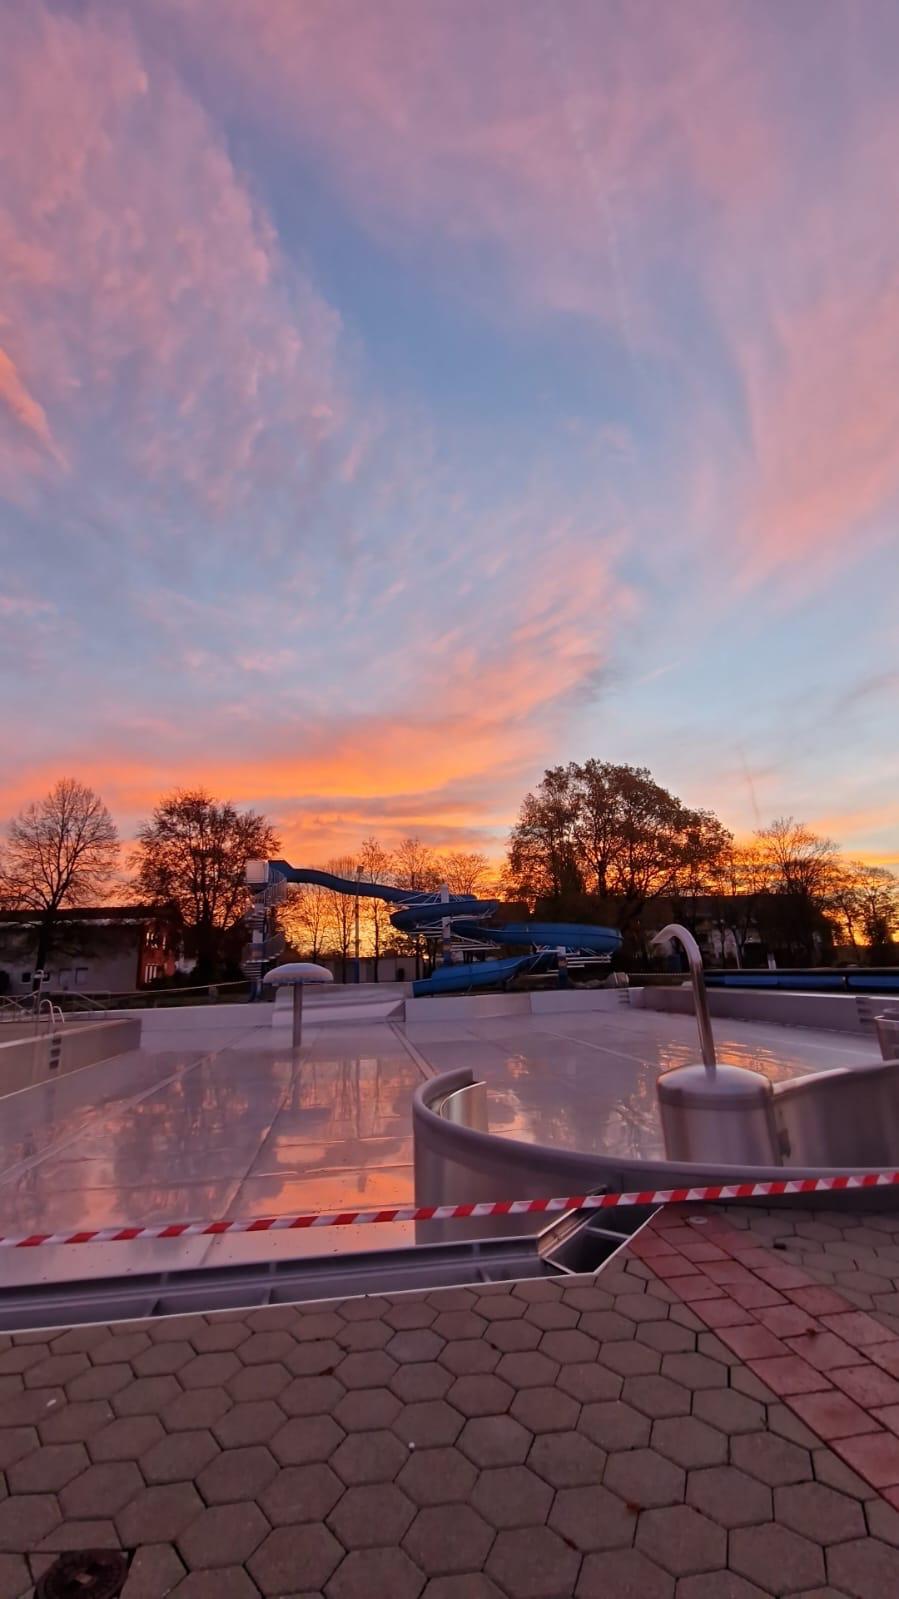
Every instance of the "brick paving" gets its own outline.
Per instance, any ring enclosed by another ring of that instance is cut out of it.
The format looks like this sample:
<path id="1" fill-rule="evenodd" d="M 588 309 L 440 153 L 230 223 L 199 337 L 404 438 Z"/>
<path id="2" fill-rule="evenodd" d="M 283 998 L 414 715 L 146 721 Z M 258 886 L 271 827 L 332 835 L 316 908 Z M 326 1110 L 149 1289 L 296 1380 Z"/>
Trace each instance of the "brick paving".
<path id="1" fill-rule="evenodd" d="M 596 1275 L 31 1333 L 0 1339 L 0 1596 L 23 1599 L 61 1550 L 118 1546 L 131 1555 L 124 1599 L 502 1599 L 764 1599 L 765 1595 L 873 1599 L 899 1591 L 899 1216 L 734 1207 L 664 1210 Z"/>

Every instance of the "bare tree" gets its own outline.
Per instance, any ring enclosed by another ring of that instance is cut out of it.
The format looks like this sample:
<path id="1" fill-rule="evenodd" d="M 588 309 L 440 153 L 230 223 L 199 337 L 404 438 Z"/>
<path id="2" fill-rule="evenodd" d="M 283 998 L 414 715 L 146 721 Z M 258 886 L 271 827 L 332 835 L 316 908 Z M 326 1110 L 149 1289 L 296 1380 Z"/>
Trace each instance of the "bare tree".
<path id="1" fill-rule="evenodd" d="M 373 977 L 376 982 L 380 981 L 379 962 L 385 940 L 390 936 L 392 929 L 389 921 L 390 907 L 379 899 L 371 898 L 364 901 L 367 932 L 370 938 L 373 958 Z M 362 844 L 359 858 L 364 878 L 371 883 L 388 884 L 392 875 L 393 862 L 390 853 L 371 835 Z"/>
<path id="2" fill-rule="evenodd" d="M 241 922 L 250 900 L 245 883 L 245 866 L 248 859 L 270 859 L 281 846 L 267 819 L 253 811 L 239 812 L 231 802 L 218 802 L 204 789 L 177 791 L 160 801 L 149 820 L 138 831 L 138 844 L 133 861 L 136 869 L 135 888 L 139 895 L 155 904 L 176 906 L 196 961 L 196 973 L 204 982 L 215 979 L 236 960 L 235 944 L 242 935 Z"/>
<path id="3" fill-rule="evenodd" d="M 21 907 L 41 912 L 35 965 L 43 967 L 51 950 L 59 911 L 66 908 L 81 906 L 103 898 L 114 873 L 119 851 L 118 833 L 108 808 L 94 791 L 71 777 L 59 780 L 43 799 L 30 803 L 9 825 L 7 858 L 4 873 L 8 893 Z"/>
<path id="4" fill-rule="evenodd" d="M 354 938 L 355 914 L 355 902 L 353 896 L 330 889 L 323 890 L 328 898 L 328 927 L 341 962 L 341 982 L 346 983 L 349 954 Z M 329 861 L 324 869 L 336 876 L 352 879 L 357 875 L 358 862 L 354 856 L 344 856 Z"/>
<path id="5" fill-rule="evenodd" d="M 318 961 L 324 951 L 330 926 L 331 906 L 329 891 L 318 884 L 296 884 L 289 888 L 287 898 L 278 908 L 278 924 L 292 947 L 308 955 L 312 961 Z"/>
<path id="6" fill-rule="evenodd" d="M 441 881 L 446 883 L 451 893 L 473 895 L 488 889 L 488 880 L 491 868 L 488 857 L 482 852 L 463 852 L 453 851 L 442 855 L 437 862 L 437 870 Z"/>

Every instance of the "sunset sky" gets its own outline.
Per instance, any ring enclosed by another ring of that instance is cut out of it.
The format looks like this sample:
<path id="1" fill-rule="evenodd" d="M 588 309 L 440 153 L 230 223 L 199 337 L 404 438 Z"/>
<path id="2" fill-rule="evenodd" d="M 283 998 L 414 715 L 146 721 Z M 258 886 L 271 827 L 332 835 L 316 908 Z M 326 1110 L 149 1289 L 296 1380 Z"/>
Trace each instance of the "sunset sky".
<path id="1" fill-rule="evenodd" d="M 521 798 L 547 764 L 589 756 L 644 764 L 688 803 L 710 806 L 739 833 L 791 812 L 872 861 L 899 864 L 899 7 L 894 0 L 109 0 L 0 0 L 0 672 L 0 820 L 66 773 L 96 785 L 127 835 L 164 789 L 195 782 L 272 815 L 295 862 L 317 862 L 373 833 L 498 852 Z"/>

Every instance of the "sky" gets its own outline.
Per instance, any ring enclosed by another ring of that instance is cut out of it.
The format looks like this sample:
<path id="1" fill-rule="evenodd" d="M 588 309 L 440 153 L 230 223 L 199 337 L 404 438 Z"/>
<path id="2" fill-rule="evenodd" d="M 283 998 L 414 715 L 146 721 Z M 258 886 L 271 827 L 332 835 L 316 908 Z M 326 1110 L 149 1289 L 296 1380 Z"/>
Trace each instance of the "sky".
<path id="1" fill-rule="evenodd" d="M 0 0 L 0 691 L 0 819 L 68 774 L 101 791 L 127 837 L 164 791 L 197 784 L 272 816 L 294 863 L 317 863 L 373 834 L 499 854 L 520 801 L 548 765 L 591 757 L 643 765 L 690 804 L 711 807 L 739 834 L 791 813 L 870 861 L 899 865 L 899 11 L 894 0 L 564 0 Z"/>

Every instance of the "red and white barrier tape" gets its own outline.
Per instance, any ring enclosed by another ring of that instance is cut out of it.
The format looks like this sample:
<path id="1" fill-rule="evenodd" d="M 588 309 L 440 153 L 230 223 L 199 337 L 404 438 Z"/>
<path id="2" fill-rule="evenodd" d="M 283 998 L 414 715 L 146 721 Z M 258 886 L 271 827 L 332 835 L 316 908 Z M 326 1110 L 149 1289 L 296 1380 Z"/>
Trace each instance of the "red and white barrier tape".
<path id="1" fill-rule="evenodd" d="M 374 1210 L 360 1210 L 174 1223 L 140 1226 L 116 1225 L 93 1229 L 21 1235 L 0 1235 L 0 1247 L 20 1248 L 91 1243 L 111 1243 L 309 1229 L 390 1223 L 458 1220 L 627 1207 L 648 1207 L 679 1203 L 712 1202 L 899 1186 L 899 1171 L 875 1173 L 843 1174 L 829 1177 L 708 1185 L 700 1187 L 483 1202 L 433 1206 L 397 1206 Z"/>

